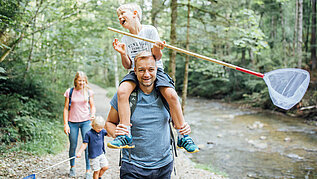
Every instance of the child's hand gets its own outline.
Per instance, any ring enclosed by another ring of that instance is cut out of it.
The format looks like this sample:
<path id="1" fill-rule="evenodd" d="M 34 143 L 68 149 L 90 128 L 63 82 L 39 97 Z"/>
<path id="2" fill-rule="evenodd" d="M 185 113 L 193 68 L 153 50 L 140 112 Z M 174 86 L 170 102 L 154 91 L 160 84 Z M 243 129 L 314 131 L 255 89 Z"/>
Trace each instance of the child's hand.
<path id="1" fill-rule="evenodd" d="M 76 158 L 81 158 L 81 152 L 79 153 L 77 153 Z"/>
<path id="2" fill-rule="evenodd" d="M 159 48 L 161 50 L 163 50 L 165 46 L 165 43 L 167 42 L 163 41 L 164 42 L 160 41 L 156 41 L 154 45 L 154 47 Z"/>
<path id="3" fill-rule="evenodd" d="M 113 41 L 113 45 L 114 49 L 122 55 L 126 55 L 126 47 L 124 43 L 120 43 L 117 38 Z"/>

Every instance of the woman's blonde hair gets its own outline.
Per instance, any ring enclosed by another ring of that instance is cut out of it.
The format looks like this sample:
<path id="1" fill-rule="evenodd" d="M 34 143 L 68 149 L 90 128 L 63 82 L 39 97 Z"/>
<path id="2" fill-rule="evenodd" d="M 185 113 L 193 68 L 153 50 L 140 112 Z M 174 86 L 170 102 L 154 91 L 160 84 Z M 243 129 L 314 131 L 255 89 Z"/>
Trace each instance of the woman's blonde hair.
<path id="1" fill-rule="evenodd" d="M 137 16 L 140 22 L 141 22 L 142 18 L 142 11 L 139 5 L 135 3 L 127 3 L 129 4 L 124 4 L 120 6 L 117 10 L 117 14 L 119 14 L 120 11 L 124 10 L 128 10 L 132 12 L 137 11 Z"/>
<path id="2" fill-rule="evenodd" d="M 92 120 L 92 126 L 96 126 L 95 127 L 99 126 L 100 127 L 104 127 L 105 125 L 105 120 L 102 118 L 104 117 L 98 116 L 96 118 Z"/>
<path id="3" fill-rule="evenodd" d="M 81 71 L 77 71 L 74 79 L 74 85 L 76 89 L 77 85 L 77 81 L 79 77 L 83 77 L 85 80 L 86 85 L 84 85 L 84 90 L 83 88 L 84 96 L 85 101 L 87 101 L 89 100 L 89 96 L 88 91 L 90 88 L 88 85 L 88 79 L 87 75 L 83 72 Z"/>

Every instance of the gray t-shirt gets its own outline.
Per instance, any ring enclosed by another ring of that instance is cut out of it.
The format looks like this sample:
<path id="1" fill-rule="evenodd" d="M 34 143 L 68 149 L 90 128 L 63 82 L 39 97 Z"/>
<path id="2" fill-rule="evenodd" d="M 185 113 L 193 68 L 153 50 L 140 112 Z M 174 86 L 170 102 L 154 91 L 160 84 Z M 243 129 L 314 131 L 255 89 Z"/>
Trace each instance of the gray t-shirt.
<path id="1" fill-rule="evenodd" d="M 129 70 L 133 70 L 134 68 L 134 59 L 137 54 L 143 51 L 147 51 L 151 52 L 152 47 L 153 49 L 153 45 L 152 43 L 141 40 L 132 37 L 126 36 L 122 36 L 124 37 L 120 40 L 126 45 L 126 49 L 127 53 L 131 60 L 132 64 L 131 65 L 131 69 Z M 142 29 L 141 30 L 137 35 L 143 37 L 154 40 L 155 41 L 159 41 L 160 39 L 157 30 L 154 26 L 148 25 L 142 25 Z M 162 68 L 163 70 L 163 64 L 161 59 L 157 59 L 156 63 L 158 68 Z"/>
<path id="2" fill-rule="evenodd" d="M 128 149 L 123 149 L 123 156 L 122 160 L 125 162 L 130 163 L 139 167 L 147 169 L 154 169 L 162 167 L 168 164 L 173 160 L 170 142 L 169 115 L 161 99 L 154 89 L 151 94 L 146 94 L 139 90 L 138 93 L 138 99 L 135 110 L 131 118 L 132 127 L 131 128 L 131 133 L 133 137 L 133 143 L 135 146 L 135 148 L 131 149 L 131 161 L 129 161 L 129 154 Z M 115 94 L 110 103 L 112 107 L 118 111 L 117 94 Z"/>

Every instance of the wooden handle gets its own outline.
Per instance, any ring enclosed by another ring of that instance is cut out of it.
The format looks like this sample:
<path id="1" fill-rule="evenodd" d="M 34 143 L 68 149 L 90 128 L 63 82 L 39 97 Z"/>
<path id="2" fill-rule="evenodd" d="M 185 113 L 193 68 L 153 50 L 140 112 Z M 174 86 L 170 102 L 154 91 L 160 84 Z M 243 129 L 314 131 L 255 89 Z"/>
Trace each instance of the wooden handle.
<path id="1" fill-rule="evenodd" d="M 249 70 L 224 62 L 208 57 L 195 53 L 179 48 L 171 45 L 165 44 L 165 47 L 185 54 L 199 58 L 205 60 L 215 63 L 243 72 L 263 78 L 264 75 L 260 73 Z M 155 43 L 155 41 L 154 40 L 143 37 L 126 32 L 122 31 L 109 27 L 108 26 L 108 30 L 122 34 L 128 36 L 138 39 L 146 41 L 151 43 Z"/>

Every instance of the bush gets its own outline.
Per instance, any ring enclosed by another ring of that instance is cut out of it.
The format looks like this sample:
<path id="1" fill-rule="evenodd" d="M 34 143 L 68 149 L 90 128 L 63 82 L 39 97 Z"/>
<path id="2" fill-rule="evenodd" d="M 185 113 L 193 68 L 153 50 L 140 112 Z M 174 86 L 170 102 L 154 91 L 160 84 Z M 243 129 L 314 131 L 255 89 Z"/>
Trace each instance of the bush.
<path id="1" fill-rule="evenodd" d="M 61 150 L 65 141 L 66 137 L 64 136 L 61 116 L 62 110 L 61 106 L 63 98 L 58 98 L 56 92 L 54 93 L 44 81 L 49 81 L 49 79 L 43 79 L 43 76 L 23 76 L 20 74 L 11 75 L 7 74 L 2 78 L 0 78 L 0 100 L 3 101 L 0 105 L 0 151 L 3 152 L 24 150 L 33 153 L 38 153 L 42 154 L 49 153 L 54 153 Z M 16 73 L 17 71 L 11 70 Z"/>

